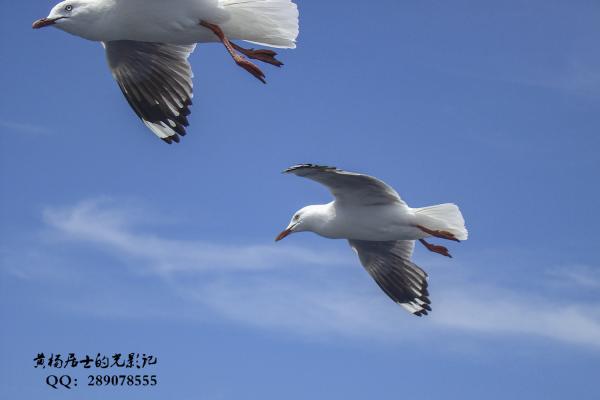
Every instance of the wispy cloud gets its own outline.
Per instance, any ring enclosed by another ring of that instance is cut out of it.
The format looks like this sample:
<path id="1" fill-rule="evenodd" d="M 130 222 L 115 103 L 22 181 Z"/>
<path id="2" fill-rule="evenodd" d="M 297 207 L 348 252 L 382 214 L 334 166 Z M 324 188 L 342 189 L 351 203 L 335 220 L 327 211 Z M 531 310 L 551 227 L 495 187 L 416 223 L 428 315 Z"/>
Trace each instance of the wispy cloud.
<path id="1" fill-rule="evenodd" d="M 140 221 L 139 209 L 123 207 L 106 199 L 100 200 L 85 201 L 73 207 L 55 209 L 49 208 L 44 211 L 44 221 L 65 239 L 97 245 L 120 257 L 142 261 L 156 273 L 169 274 L 188 272 L 195 272 L 251 270 L 260 270 L 284 267 L 291 264 L 299 264 L 334 265 L 340 262 L 339 254 L 318 252 L 297 247 L 268 245 L 227 245 L 201 241 L 176 240 L 136 231 L 135 224 Z"/>
<path id="2" fill-rule="evenodd" d="M 534 295 L 525 295 L 492 287 L 474 288 L 467 292 L 465 287 L 443 293 L 443 302 L 438 313 L 434 316 L 436 322 L 450 327 L 486 333 L 491 335 L 518 334 L 534 335 L 571 343 L 589 345 L 600 349 L 600 303 L 579 302 L 574 300 L 549 298 L 548 296 Z"/>
<path id="3" fill-rule="evenodd" d="M 597 97 L 600 93 L 600 59 L 590 53 L 584 54 L 564 54 L 552 63 L 524 59 L 528 62 L 517 61 L 507 64 L 486 56 L 482 58 L 476 57 L 471 64 L 457 66 L 445 65 L 441 67 L 437 65 L 432 67 L 458 77 L 495 82 L 501 82 L 529 87 L 547 89 L 572 95 Z"/>
<path id="4" fill-rule="evenodd" d="M 87 246 L 120 260 L 131 267 L 129 271 L 147 274 L 167 292 L 171 292 L 196 311 L 200 309 L 230 321 L 263 329 L 273 329 L 320 338 L 336 336 L 367 337 L 371 340 L 389 341 L 426 338 L 443 330 L 451 333 L 470 332 L 493 338 L 509 335 L 525 335 L 600 348 L 600 302 L 580 299 L 576 294 L 557 297 L 545 289 L 529 288 L 525 291 L 495 286 L 491 275 L 487 280 L 467 278 L 459 272 L 470 270 L 468 265 L 454 266 L 452 273 L 432 272 L 434 311 L 429 317 L 417 320 L 389 301 L 370 280 L 350 251 L 341 254 L 285 245 L 236 245 L 212 243 L 199 240 L 178 240 L 150 233 L 143 226 L 139 208 L 130 208 L 108 200 L 93 200 L 67 207 L 49 208 L 44 212 L 44 221 L 52 237 L 52 248 L 59 242 L 71 248 Z M 581 268 L 578 274 L 570 274 L 575 285 L 597 285 L 596 274 L 581 275 Z M 186 313 L 179 308 L 171 310 L 163 310 L 163 314 Z"/>
<path id="5" fill-rule="evenodd" d="M 573 265 L 569 266 L 564 266 L 555 268 L 548 271 L 548 275 L 556 280 L 556 284 L 563 285 L 576 286 L 577 288 L 584 289 L 595 290 L 600 289 L 600 268 L 594 268 L 584 265 Z"/>
<path id="6" fill-rule="evenodd" d="M 548 67 L 535 70 L 524 70 L 521 75 L 506 77 L 506 81 L 527 85 L 558 90 L 571 93 L 583 95 L 598 95 L 600 92 L 600 72 L 598 63 L 593 63 L 589 60 L 585 60 L 579 57 L 570 56 L 563 65 L 555 65 L 552 70 Z"/>
<path id="7" fill-rule="evenodd" d="M 43 126 L 35 124 L 29 123 L 19 122 L 2 119 L 0 119 L 0 130 L 4 133 L 20 133 L 38 135 L 45 135 L 50 133 L 49 129 Z"/>

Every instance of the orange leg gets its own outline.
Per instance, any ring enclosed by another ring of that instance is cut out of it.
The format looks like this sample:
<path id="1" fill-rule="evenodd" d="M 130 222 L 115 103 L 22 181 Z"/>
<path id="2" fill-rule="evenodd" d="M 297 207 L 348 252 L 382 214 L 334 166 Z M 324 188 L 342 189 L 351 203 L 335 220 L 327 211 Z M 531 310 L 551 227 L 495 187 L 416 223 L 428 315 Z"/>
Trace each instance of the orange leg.
<path id="1" fill-rule="evenodd" d="M 230 42 L 233 48 L 247 57 L 251 59 L 255 59 L 275 66 L 280 67 L 284 65 L 282 62 L 276 59 L 277 53 L 271 50 L 264 49 L 260 49 L 256 50 L 252 48 L 253 49 L 247 49 L 240 46 L 232 42 Z"/>
<path id="2" fill-rule="evenodd" d="M 266 84 L 265 76 L 261 69 L 241 55 L 236 52 L 233 43 L 226 37 L 224 33 L 218 25 L 212 24 L 201 20 L 200 25 L 209 29 L 218 37 L 234 60 L 236 64 L 243 68 L 254 76 L 262 82 Z"/>
<path id="3" fill-rule="evenodd" d="M 423 239 L 418 240 L 430 251 L 436 253 L 440 254 L 447 257 L 452 258 L 447 248 L 443 246 L 435 245 L 429 243 Z"/>
<path id="4" fill-rule="evenodd" d="M 427 228 L 420 225 L 416 225 L 417 229 L 418 228 L 424 232 L 434 237 L 440 238 L 453 241 L 460 242 L 455 236 L 455 235 L 451 233 L 446 231 L 436 230 L 431 230 Z"/>

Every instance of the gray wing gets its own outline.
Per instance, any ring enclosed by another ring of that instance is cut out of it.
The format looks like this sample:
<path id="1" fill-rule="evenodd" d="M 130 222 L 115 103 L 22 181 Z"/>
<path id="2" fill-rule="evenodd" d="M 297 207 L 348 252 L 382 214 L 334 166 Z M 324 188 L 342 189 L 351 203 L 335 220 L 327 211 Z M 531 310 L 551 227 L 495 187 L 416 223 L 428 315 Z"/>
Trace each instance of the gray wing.
<path id="1" fill-rule="evenodd" d="M 407 206 L 394 189 L 379 179 L 366 175 L 340 170 L 334 167 L 321 166 L 310 164 L 301 164 L 286 169 L 283 173 L 290 173 L 319 182 L 327 187 L 335 197 L 337 202 L 363 206 L 370 206 L 392 204 Z"/>
<path id="2" fill-rule="evenodd" d="M 427 315 L 431 310 L 428 290 L 427 273 L 410 261 L 414 246 L 414 241 L 399 241 L 381 242 L 349 240 L 350 245 L 357 253 L 362 264 L 378 285 L 389 297 L 408 311 L 417 316 Z"/>
<path id="3" fill-rule="evenodd" d="M 102 43 L 105 48 L 109 66 L 114 77 L 131 107 L 149 129 L 166 143 L 179 142 L 179 136 L 185 136 L 188 124 L 187 117 L 190 113 L 193 95 L 192 70 L 188 60 L 189 56 L 195 50 L 195 45 L 177 45 L 122 40 Z"/>

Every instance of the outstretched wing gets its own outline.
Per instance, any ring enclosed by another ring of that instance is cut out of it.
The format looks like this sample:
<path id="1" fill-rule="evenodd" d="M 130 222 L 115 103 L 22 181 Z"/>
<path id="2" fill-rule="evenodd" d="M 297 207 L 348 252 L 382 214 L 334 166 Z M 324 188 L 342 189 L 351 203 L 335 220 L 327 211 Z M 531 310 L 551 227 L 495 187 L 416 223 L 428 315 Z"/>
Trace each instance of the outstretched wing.
<path id="1" fill-rule="evenodd" d="M 362 264 L 378 285 L 390 298 L 411 313 L 417 316 L 427 315 L 431 310 L 428 290 L 427 273 L 410 261 L 414 246 L 414 241 L 399 241 L 381 242 L 349 240 L 350 245 L 357 253 Z"/>
<path id="2" fill-rule="evenodd" d="M 192 78 L 193 74 L 188 58 L 195 49 L 195 45 L 179 45 L 122 40 L 102 43 L 105 48 L 109 66 L 115 79 L 130 105 L 148 128 L 166 143 L 179 142 L 179 135 L 184 136 L 188 125 L 187 117 L 190 113 L 189 108 L 192 104 L 193 90 Z"/>
<path id="3" fill-rule="evenodd" d="M 396 191 L 384 182 L 376 178 L 366 175 L 340 170 L 334 167 L 321 166 L 310 164 L 301 164 L 289 168 L 283 173 L 290 173 L 316 181 L 326 186 L 335 197 L 337 202 L 351 205 L 368 206 L 395 204 L 407 207 L 406 203 L 402 200 Z"/>

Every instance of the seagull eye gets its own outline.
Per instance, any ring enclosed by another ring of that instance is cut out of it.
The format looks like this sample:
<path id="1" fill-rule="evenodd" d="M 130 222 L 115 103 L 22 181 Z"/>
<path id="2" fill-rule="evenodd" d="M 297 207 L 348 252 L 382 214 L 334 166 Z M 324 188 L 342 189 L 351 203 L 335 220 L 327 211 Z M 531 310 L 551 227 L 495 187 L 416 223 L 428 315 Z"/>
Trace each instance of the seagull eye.
<path id="1" fill-rule="evenodd" d="M 73 6 L 71 5 L 67 5 L 66 7 L 65 5 L 65 9 L 67 12 L 71 12 L 73 10 Z"/>
<path id="2" fill-rule="evenodd" d="M 300 218 L 300 216 L 299 215 L 295 215 L 294 217 L 294 221 L 298 221 Z"/>

